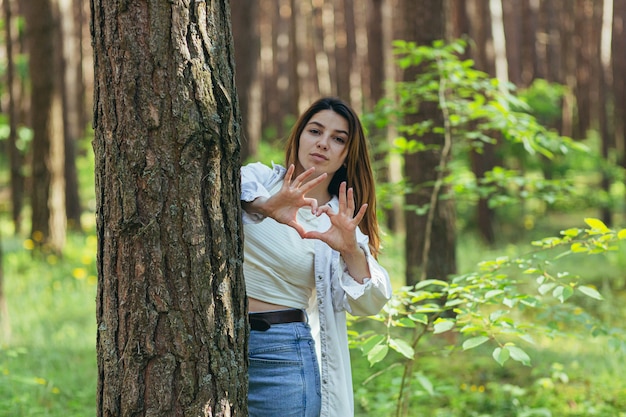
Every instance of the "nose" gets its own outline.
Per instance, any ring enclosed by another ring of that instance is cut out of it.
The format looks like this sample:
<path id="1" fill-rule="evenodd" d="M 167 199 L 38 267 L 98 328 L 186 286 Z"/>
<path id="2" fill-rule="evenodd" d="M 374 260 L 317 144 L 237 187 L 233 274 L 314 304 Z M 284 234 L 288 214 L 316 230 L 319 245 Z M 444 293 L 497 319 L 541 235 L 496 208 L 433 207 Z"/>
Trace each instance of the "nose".
<path id="1" fill-rule="evenodd" d="M 317 142 L 317 147 L 321 149 L 326 150 L 328 149 L 328 143 L 329 139 L 327 135 L 321 135 L 318 141 Z"/>

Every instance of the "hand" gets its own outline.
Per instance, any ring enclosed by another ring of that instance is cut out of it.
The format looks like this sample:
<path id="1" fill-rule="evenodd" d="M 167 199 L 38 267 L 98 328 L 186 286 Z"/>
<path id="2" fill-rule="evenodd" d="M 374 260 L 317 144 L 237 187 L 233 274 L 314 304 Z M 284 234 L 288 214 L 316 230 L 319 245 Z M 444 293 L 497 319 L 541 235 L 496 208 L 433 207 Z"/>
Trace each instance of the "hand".
<path id="1" fill-rule="evenodd" d="M 312 198 L 307 198 L 306 194 L 321 183 L 327 176 L 326 172 L 313 179 L 306 181 L 315 171 L 314 167 L 307 170 L 292 180 L 292 176 L 295 170 L 295 166 L 293 164 L 287 169 L 281 189 L 275 194 L 268 198 L 255 200 L 252 204 L 252 210 L 256 209 L 263 214 L 273 219 L 278 222 L 291 226 L 303 237 L 306 232 L 304 228 L 298 223 L 296 215 L 300 208 L 310 206 L 312 213 L 316 214 L 318 207 L 318 203 L 316 199 Z"/>
<path id="2" fill-rule="evenodd" d="M 306 232 L 302 237 L 322 240 L 335 250 L 339 252 L 343 255 L 353 255 L 354 253 L 361 252 L 356 239 L 356 229 L 364 216 L 368 205 L 364 203 L 359 210 L 354 216 L 355 205 L 353 188 L 346 189 L 346 183 L 342 182 L 339 189 L 339 208 L 336 213 L 327 205 L 322 206 L 317 209 L 316 215 L 327 214 L 331 222 L 331 226 L 327 231 L 323 232 L 314 231 Z"/>

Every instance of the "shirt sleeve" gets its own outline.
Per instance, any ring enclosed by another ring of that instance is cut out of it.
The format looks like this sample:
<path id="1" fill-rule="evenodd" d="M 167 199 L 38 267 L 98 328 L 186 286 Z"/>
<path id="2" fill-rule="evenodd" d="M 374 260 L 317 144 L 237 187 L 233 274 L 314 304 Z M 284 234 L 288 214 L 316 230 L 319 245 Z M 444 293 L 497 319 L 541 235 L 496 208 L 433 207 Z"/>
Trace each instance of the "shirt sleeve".
<path id="1" fill-rule="evenodd" d="M 269 185 L 272 179 L 280 175 L 283 169 L 277 164 L 272 168 L 259 162 L 246 165 L 241 168 L 241 195 L 240 200 L 244 202 L 250 202 L 255 200 L 256 198 L 263 197 L 267 198 L 271 196 L 268 190 Z M 250 213 L 242 209 L 242 220 L 244 224 L 248 223 L 260 223 L 265 217 L 258 213 Z"/>
<path id="2" fill-rule="evenodd" d="M 337 295 L 341 296 L 342 300 L 334 300 L 336 306 L 340 306 L 351 314 L 358 316 L 365 316 L 377 314 L 392 296 L 392 290 L 389 276 L 386 270 L 378 263 L 369 250 L 368 241 L 368 237 L 357 230 L 358 244 L 365 254 L 370 272 L 370 277 L 364 279 L 363 284 L 358 283 L 349 273 L 346 263 L 340 257 L 339 261 L 340 265 L 339 272 L 339 283 L 341 290 Z"/>

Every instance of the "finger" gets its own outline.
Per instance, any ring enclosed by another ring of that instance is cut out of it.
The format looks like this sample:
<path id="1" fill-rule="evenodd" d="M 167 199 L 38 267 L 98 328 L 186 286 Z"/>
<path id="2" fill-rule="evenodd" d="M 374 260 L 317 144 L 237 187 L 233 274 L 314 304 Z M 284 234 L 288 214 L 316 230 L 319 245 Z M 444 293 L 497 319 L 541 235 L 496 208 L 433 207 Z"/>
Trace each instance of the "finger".
<path id="1" fill-rule="evenodd" d="M 359 211 L 353 219 L 357 225 L 359 224 L 365 215 L 368 205 L 369 204 L 364 204 L 360 207 Z"/>
<path id="2" fill-rule="evenodd" d="M 318 203 L 317 199 L 313 198 L 306 198 L 304 199 L 305 205 L 311 206 L 311 211 L 313 215 L 317 214 L 318 208 Z"/>
<path id="3" fill-rule="evenodd" d="M 314 188 L 324 181 L 324 180 L 327 176 L 327 173 L 324 173 L 302 185 L 300 189 L 302 190 L 302 192 L 306 194 L 308 192 L 312 189 Z"/>
<path id="4" fill-rule="evenodd" d="M 306 234 L 307 233 L 303 226 L 299 224 L 296 220 L 292 220 L 287 224 L 291 227 L 296 230 L 301 237 L 304 237 Z"/>
<path id="5" fill-rule="evenodd" d="M 308 239 L 316 239 L 323 240 L 321 239 L 323 235 L 323 234 L 317 231 L 308 231 L 310 232 L 306 232 L 300 236 L 303 238 Z"/>
<path id="6" fill-rule="evenodd" d="M 322 205 L 317 209 L 315 214 L 319 217 L 320 215 L 325 213 L 326 214 L 329 216 L 331 216 L 335 214 L 332 210 L 332 209 L 333 208 L 328 205 Z"/>
<path id="7" fill-rule="evenodd" d="M 296 183 L 301 184 L 309 177 L 315 172 L 315 167 L 311 167 L 298 176 L 293 180 L 295 184 Z"/>
<path id="8" fill-rule="evenodd" d="M 346 204 L 346 186 L 347 186 L 345 181 L 344 181 L 340 183 L 339 194 L 339 211 L 342 211 Z"/>
<path id="9" fill-rule="evenodd" d="M 347 191 L 347 207 L 350 214 L 353 215 L 355 210 L 354 190 L 351 186 Z"/>
<path id="10" fill-rule="evenodd" d="M 283 185 L 283 187 L 287 187 L 291 181 L 291 178 L 295 170 L 295 168 L 294 164 L 291 164 L 288 168 L 285 175 Z"/>

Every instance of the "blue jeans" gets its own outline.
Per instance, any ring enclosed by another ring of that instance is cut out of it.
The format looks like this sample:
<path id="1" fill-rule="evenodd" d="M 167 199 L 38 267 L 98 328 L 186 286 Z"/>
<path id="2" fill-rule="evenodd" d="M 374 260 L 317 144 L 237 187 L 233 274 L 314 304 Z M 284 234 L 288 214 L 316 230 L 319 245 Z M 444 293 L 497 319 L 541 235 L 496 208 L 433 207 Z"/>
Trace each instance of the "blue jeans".
<path id="1" fill-rule="evenodd" d="M 296 322 L 298 323 L 273 324 L 267 331 L 250 330 L 249 351 L 249 384 L 248 405 L 250 417 L 318 417 L 320 413 L 321 401 L 320 379 L 314 343 L 308 323 Z"/>

